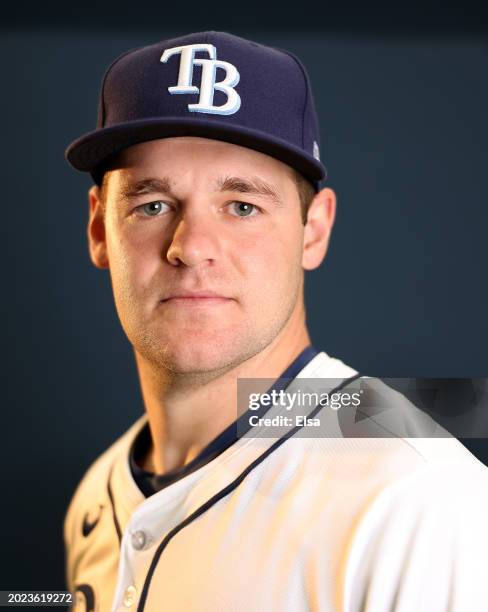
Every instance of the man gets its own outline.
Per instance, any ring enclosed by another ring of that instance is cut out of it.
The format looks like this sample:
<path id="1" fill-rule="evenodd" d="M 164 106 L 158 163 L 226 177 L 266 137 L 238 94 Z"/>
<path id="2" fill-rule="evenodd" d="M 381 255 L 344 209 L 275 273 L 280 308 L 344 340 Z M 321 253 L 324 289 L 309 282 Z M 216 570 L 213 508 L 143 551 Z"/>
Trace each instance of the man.
<path id="1" fill-rule="evenodd" d="M 317 122 L 307 73 L 293 55 L 221 32 L 204 32 L 165 41 L 124 54 L 109 67 L 103 81 L 97 130 L 73 142 L 66 154 L 73 167 L 91 173 L 96 184 L 90 189 L 88 235 L 91 260 L 98 268 L 109 269 L 118 316 L 135 354 L 146 413 L 89 468 L 73 497 L 65 519 L 68 588 L 77 594 L 77 607 L 89 610 L 242 610 L 401 611 L 483 610 L 488 596 L 485 513 L 488 508 L 487 470 L 456 439 L 376 435 L 381 423 L 373 418 L 372 435 L 342 436 L 346 410 L 311 406 L 304 416 L 326 415 L 325 435 L 304 435 L 304 421 L 287 422 L 288 406 L 260 404 L 254 420 L 238 409 L 238 379 L 270 380 L 261 390 L 296 392 L 299 381 L 321 380 L 331 395 L 353 388 L 360 375 L 341 361 L 313 348 L 306 326 L 303 294 L 304 271 L 319 267 L 325 256 L 335 216 L 336 200 L 333 190 L 320 187 L 326 171 L 320 160 Z"/>

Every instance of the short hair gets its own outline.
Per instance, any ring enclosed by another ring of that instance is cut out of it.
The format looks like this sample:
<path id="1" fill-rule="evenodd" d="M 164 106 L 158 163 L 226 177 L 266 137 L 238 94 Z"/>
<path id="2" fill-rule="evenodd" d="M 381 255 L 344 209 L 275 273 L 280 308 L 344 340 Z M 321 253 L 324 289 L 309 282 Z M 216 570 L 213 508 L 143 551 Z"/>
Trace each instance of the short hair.
<path id="1" fill-rule="evenodd" d="M 294 178 L 297 189 L 300 202 L 302 221 L 304 225 L 307 223 L 308 213 L 309 207 L 317 192 L 315 188 L 309 180 L 305 178 L 302 174 L 295 169 L 293 169 Z"/>
<path id="2" fill-rule="evenodd" d="M 293 178 L 296 185 L 300 203 L 302 221 L 303 225 L 306 225 L 309 207 L 317 192 L 315 188 L 309 180 L 304 177 L 301 173 L 294 168 L 291 168 Z M 103 168 L 99 168 L 92 173 L 95 183 L 100 187 L 100 199 L 102 203 L 102 208 L 105 212 L 105 206 L 107 183 L 107 171 L 111 166 L 107 164 Z"/>

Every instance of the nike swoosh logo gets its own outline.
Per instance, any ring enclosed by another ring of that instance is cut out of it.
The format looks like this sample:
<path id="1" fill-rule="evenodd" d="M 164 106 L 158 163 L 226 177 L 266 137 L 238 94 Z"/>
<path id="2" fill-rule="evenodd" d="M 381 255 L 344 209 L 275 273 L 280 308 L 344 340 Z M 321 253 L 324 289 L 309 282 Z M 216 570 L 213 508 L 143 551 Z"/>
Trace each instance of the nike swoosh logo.
<path id="1" fill-rule="evenodd" d="M 83 519 L 82 528 L 82 533 L 85 538 L 91 533 L 98 523 L 100 519 L 104 506 L 101 504 L 99 504 L 98 515 L 93 521 L 89 521 L 89 512 L 86 513 Z"/>

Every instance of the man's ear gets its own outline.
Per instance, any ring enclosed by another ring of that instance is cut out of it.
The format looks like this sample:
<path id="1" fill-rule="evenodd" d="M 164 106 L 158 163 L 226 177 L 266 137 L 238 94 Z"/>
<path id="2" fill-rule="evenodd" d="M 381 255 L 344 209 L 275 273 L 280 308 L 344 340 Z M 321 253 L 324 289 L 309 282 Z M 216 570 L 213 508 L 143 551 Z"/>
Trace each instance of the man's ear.
<path id="1" fill-rule="evenodd" d="M 105 227 L 105 215 L 101 198 L 100 197 L 100 190 L 98 186 L 94 185 L 90 189 L 88 193 L 89 207 L 89 218 L 87 230 L 90 257 L 94 265 L 101 269 L 105 269 L 109 267 L 107 251 Z"/>
<path id="2" fill-rule="evenodd" d="M 329 188 L 324 188 L 316 194 L 309 207 L 307 218 L 307 222 L 304 229 L 304 240 L 302 260 L 302 267 L 306 270 L 312 270 L 318 267 L 322 262 L 325 256 L 327 250 L 336 212 L 336 196 L 334 191 Z"/>

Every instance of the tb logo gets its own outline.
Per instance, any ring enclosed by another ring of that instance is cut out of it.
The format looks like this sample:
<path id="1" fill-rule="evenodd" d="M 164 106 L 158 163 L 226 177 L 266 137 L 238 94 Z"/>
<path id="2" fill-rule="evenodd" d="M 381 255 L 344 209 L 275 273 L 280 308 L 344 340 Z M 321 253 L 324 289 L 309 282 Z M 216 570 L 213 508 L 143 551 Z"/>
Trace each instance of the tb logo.
<path id="1" fill-rule="evenodd" d="M 188 111 L 195 112 L 228 115 L 234 114 L 239 110 L 241 103 L 241 98 L 234 88 L 238 84 L 240 76 L 235 66 L 228 62 L 216 60 L 216 48 L 210 44 L 192 44 L 166 49 L 159 60 L 165 64 L 172 55 L 180 54 L 180 65 L 177 85 L 168 87 L 168 91 L 172 94 L 186 94 L 191 93 L 200 94 L 198 103 L 188 105 Z M 214 106 L 213 101 L 215 89 L 227 95 L 227 102 L 220 106 Z M 202 67 L 200 87 L 193 85 L 193 68 L 196 64 Z M 225 77 L 222 81 L 216 82 L 217 67 L 225 70 Z M 204 51 L 208 54 L 210 59 L 195 58 L 195 52 Z"/>

